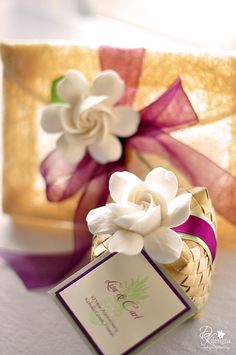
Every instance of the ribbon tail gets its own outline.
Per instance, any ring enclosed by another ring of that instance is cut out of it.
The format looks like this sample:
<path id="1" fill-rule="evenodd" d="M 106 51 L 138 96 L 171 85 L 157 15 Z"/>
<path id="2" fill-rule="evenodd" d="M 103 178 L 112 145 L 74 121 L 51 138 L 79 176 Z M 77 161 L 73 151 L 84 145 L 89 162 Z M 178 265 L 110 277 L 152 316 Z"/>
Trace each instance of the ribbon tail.
<path id="1" fill-rule="evenodd" d="M 107 200 L 109 194 L 108 183 L 110 175 L 106 173 L 104 173 L 91 181 L 88 186 L 80 200 L 80 201 L 75 211 L 74 218 L 74 244 L 75 252 L 83 248 L 87 249 L 91 247 L 92 238 L 91 234 L 88 229 L 86 222 L 86 217 L 90 210 L 101 206 L 105 204 Z"/>
<path id="2" fill-rule="evenodd" d="M 53 284 L 62 279 L 65 275 L 71 268 L 72 254 L 38 255 L 32 255 L 18 254 L 14 252 L 8 251 L 1 251 L 0 255 L 5 261 L 9 265 L 13 268 L 28 289 L 32 289 L 36 288 L 47 287 Z"/>
<path id="3" fill-rule="evenodd" d="M 88 183 L 94 174 L 100 166 L 100 164 L 96 163 L 87 153 L 81 162 L 75 165 L 74 165 L 63 159 L 57 151 L 52 151 L 41 163 L 40 167 L 40 171 L 45 181 L 46 185 L 46 192 L 48 201 L 57 202 L 62 201 L 70 197 L 74 194 L 87 183 Z"/>
<path id="4" fill-rule="evenodd" d="M 236 178 L 202 154 L 190 147 L 172 137 L 166 133 L 159 130 L 153 131 L 153 129 L 149 136 L 141 136 L 132 138 L 129 143 L 129 146 L 134 148 L 138 151 L 148 152 L 159 155 L 167 159 L 187 176 L 193 185 L 204 186 L 208 189 L 215 208 L 220 214 L 234 224 L 236 224 Z"/>
<path id="5" fill-rule="evenodd" d="M 108 195 L 108 176 L 104 174 L 92 180 L 88 185 L 87 185 L 75 211 L 74 222 L 74 251 L 70 253 L 62 254 L 38 255 L 22 254 L 10 251 L 2 250 L 0 251 L 0 255 L 15 271 L 28 289 L 47 287 L 59 281 L 67 275 L 72 272 L 75 267 L 82 267 L 87 262 L 86 255 L 90 249 L 92 237 L 86 226 L 85 220 L 86 216 L 90 209 L 98 207 L 106 202 Z"/>

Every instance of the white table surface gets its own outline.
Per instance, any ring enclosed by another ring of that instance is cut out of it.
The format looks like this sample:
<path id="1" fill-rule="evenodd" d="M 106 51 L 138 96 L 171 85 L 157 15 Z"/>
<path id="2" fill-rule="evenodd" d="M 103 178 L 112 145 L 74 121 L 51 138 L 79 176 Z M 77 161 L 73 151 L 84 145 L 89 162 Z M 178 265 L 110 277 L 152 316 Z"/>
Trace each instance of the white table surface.
<path id="1" fill-rule="evenodd" d="M 90 353 L 81 339 L 73 328 L 65 318 L 49 296 L 46 291 L 28 291 L 15 274 L 7 265 L 1 262 L 0 269 L 0 278 L 1 282 L 0 293 L 0 355 L 86 355 Z M 174 354 L 179 355 L 189 354 L 196 355 L 209 353 L 226 354 L 231 355 L 236 354 L 236 297 L 235 274 L 235 253 L 227 251 L 219 251 L 217 257 L 217 265 L 214 277 L 212 290 L 207 305 L 202 314 L 200 319 L 188 321 L 161 338 L 141 353 L 148 355 L 170 355 Z M 199 328 L 206 325 L 210 325 L 215 331 L 223 330 L 225 334 L 225 338 L 231 340 L 230 349 L 212 350 L 206 350 L 201 345 L 201 340 L 199 336 Z"/>
<path id="2" fill-rule="evenodd" d="M 90 353 L 78 335 L 61 313 L 45 291 L 40 290 L 28 291 L 13 271 L 0 259 L 0 355 L 85 355 Z M 235 275 L 236 265 L 236 254 L 226 250 L 218 250 L 217 265 L 209 301 L 200 319 L 189 321 L 164 336 L 142 353 L 152 355 L 178 355 L 191 354 L 196 355 L 210 353 L 236 355 L 236 281 Z M 179 44 L 169 40 L 164 36 L 127 26 L 125 30 L 126 36 L 120 37 L 121 24 L 114 22 L 104 21 L 100 19 L 92 19 L 77 21 L 75 17 L 66 20 L 60 17 L 52 19 L 48 14 L 22 6 L 26 1 L 0 1 L 0 35 L 2 40 L 15 39 L 46 39 L 50 38 L 77 39 L 82 43 L 87 44 L 91 43 L 94 39 L 97 43 L 119 45 L 123 43 L 125 37 L 128 47 L 132 42 L 132 46 L 145 44 L 147 46 L 155 41 L 159 47 L 177 48 Z M 14 248 L 34 251 L 41 250 L 55 250 L 55 244 L 58 250 L 71 250 L 72 241 L 62 236 L 56 236 L 60 242 L 50 241 L 48 237 L 44 238 L 36 233 L 33 234 L 13 226 L 7 217 L 0 216 L 0 247 Z M 216 350 L 205 350 L 201 345 L 201 340 L 199 336 L 199 328 L 206 325 L 211 327 L 216 331 L 223 330 L 225 337 L 231 341 L 230 349 Z"/>

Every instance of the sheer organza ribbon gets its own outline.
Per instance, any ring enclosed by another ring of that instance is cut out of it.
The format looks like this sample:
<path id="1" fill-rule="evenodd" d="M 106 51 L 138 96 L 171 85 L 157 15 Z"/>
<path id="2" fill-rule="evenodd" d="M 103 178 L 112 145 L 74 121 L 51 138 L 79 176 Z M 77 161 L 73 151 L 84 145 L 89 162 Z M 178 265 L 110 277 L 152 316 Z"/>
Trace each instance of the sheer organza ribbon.
<path id="1" fill-rule="evenodd" d="M 173 138 L 169 133 L 183 127 L 198 123 L 198 118 L 183 88 L 179 78 L 165 93 L 152 103 L 140 111 L 141 123 L 135 136 L 122 140 L 124 156 L 117 162 L 102 165 L 96 162 L 87 154 L 78 165 L 72 165 L 62 159 L 56 151 L 49 154 L 42 163 L 40 169 L 46 183 L 46 191 L 48 200 L 57 203 L 70 197 L 79 190 L 83 190 L 79 200 L 74 217 L 74 249 L 73 253 L 61 255 L 19 255 L 9 252 L 1 252 L 1 256 L 14 268 L 28 288 L 48 286 L 58 281 L 72 271 L 74 267 L 79 267 L 82 259 L 90 247 L 92 238 L 86 226 L 85 218 L 89 210 L 105 204 L 109 194 L 108 187 L 108 180 L 114 171 L 127 169 L 127 152 L 132 149 L 139 153 L 150 153 L 158 155 L 168 160 L 185 174 L 194 185 L 206 186 L 209 190 L 215 206 L 218 211 L 232 223 L 236 223 L 236 179 L 205 156 L 195 150 Z M 100 54 L 101 70 L 112 69 L 118 72 L 125 82 L 126 86 L 126 92 L 120 103 L 132 104 L 135 96 L 142 67 L 142 62 L 144 53 L 144 49 L 135 49 L 131 50 L 106 47 L 100 47 Z"/>

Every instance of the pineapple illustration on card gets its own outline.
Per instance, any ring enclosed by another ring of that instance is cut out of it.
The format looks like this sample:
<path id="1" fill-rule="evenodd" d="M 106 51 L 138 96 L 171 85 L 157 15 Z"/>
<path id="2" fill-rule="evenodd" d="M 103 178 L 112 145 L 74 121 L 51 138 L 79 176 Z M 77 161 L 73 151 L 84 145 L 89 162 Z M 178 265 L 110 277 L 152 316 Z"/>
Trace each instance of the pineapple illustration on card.
<path id="1" fill-rule="evenodd" d="M 127 313 L 131 318 L 136 319 L 143 318 L 140 307 L 142 302 L 143 301 L 148 298 L 148 277 L 141 278 L 137 277 L 138 278 L 128 280 L 122 283 L 118 281 L 112 280 L 106 280 L 105 284 L 109 295 L 105 298 L 101 300 L 97 300 L 94 296 L 94 302 L 90 312 L 90 320 L 93 324 L 98 325 L 105 325 L 107 321 L 111 322 L 120 317 L 123 313 Z"/>

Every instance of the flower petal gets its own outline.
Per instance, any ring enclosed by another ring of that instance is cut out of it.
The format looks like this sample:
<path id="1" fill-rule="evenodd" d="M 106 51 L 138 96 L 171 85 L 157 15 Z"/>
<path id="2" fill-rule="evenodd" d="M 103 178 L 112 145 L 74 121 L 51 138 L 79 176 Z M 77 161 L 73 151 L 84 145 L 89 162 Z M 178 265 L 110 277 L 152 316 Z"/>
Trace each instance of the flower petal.
<path id="1" fill-rule="evenodd" d="M 139 253 L 140 253 L 143 248 L 143 237 L 139 234 L 128 231 L 123 230 L 119 230 L 110 238 L 109 245 L 109 250 L 111 253 L 114 252 L 118 252 L 123 253 L 129 255 L 135 255 Z"/>
<path id="2" fill-rule="evenodd" d="M 127 200 L 128 195 L 130 188 L 134 185 L 142 183 L 142 181 L 135 175 L 129 172 L 125 171 L 123 172 L 116 172 L 111 175 L 109 182 L 109 189 L 112 199 L 117 203 L 125 203 Z"/>
<path id="3" fill-rule="evenodd" d="M 111 234 L 115 233 L 116 229 L 114 224 L 113 221 L 113 215 L 109 208 L 107 206 L 104 206 L 97 208 L 90 211 L 87 216 L 86 219 L 88 226 L 89 229 L 92 234 Z"/>
<path id="4" fill-rule="evenodd" d="M 83 157 L 85 153 L 86 148 L 85 145 L 78 140 L 78 143 L 75 144 L 75 136 L 71 139 L 69 134 L 64 134 L 57 140 L 56 147 L 58 151 L 59 151 L 63 158 L 72 163 L 78 163 Z"/>
<path id="5" fill-rule="evenodd" d="M 192 197 L 192 193 L 185 193 L 178 196 L 169 202 L 168 207 L 168 213 L 166 217 L 164 219 L 162 223 L 163 226 L 174 227 L 179 225 L 185 222 L 188 218 L 190 214 L 190 205 Z"/>
<path id="6" fill-rule="evenodd" d="M 124 229 L 129 229 L 134 225 L 135 221 L 139 220 L 140 218 L 141 220 L 145 213 L 145 211 L 144 210 L 140 210 L 129 214 L 125 214 L 121 216 L 114 219 L 114 223 L 118 226 Z"/>
<path id="7" fill-rule="evenodd" d="M 165 197 L 167 201 L 169 201 L 173 199 L 176 195 L 178 188 L 178 181 L 174 173 L 163 168 L 159 167 L 154 169 L 146 176 L 145 182 L 149 185 L 163 196 Z"/>
<path id="8" fill-rule="evenodd" d="M 92 95 L 105 95 L 108 97 L 107 101 L 111 104 L 113 104 L 120 100 L 124 93 L 125 87 L 125 86 L 124 82 L 116 72 L 111 70 L 106 70 L 99 74 L 94 81 L 91 89 Z"/>
<path id="9" fill-rule="evenodd" d="M 183 245 L 182 240 L 178 234 L 172 230 L 164 227 L 161 227 L 151 233 L 144 238 L 144 247 L 150 257 L 160 263 L 166 264 L 171 263 L 175 261 L 180 257 L 182 250 Z"/>
<path id="10" fill-rule="evenodd" d="M 114 117 L 111 118 L 110 123 L 110 127 L 111 133 L 112 133 L 120 137 L 128 137 L 133 135 L 137 130 L 140 122 L 140 118 L 138 112 L 134 111 L 131 107 L 127 106 L 123 105 L 125 106 L 119 106 L 115 108 L 114 109 Z"/>
<path id="11" fill-rule="evenodd" d="M 62 105 L 52 104 L 43 110 L 41 118 L 41 126 L 44 131 L 48 133 L 57 133 L 62 132 L 63 129 L 61 123 L 61 113 L 64 108 Z"/>
<path id="12" fill-rule="evenodd" d="M 61 124 L 65 131 L 66 131 L 70 133 L 76 133 L 78 132 L 78 128 L 77 128 L 73 119 L 73 114 L 71 108 L 64 108 L 64 110 L 62 110 L 61 117 Z"/>
<path id="13" fill-rule="evenodd" d="M 103 102 L 107 99 L 107 96 L 89 96 L 83 100 L 81 104 L 79 102 L 78 106 L 79 114 L 83 114 L 82 113 L 95 107 Z"/>
<path id="14" fill-rule="evenodd" d="M 142 217 L 136 220 L 134 224 L 130 227 L 131 230 L 138 233 L 143 236 L 144 236 L 159 227 L 161 222 L 161 206 L 157 206 L 153 208 L 150 208 L 146 211 L 145 212 Z"/>
<path id="15" fill-rule="evenodd" d="M 122 154 L 122 146 L 120 140 L 114 136 L 110 134 L 106 134 L 108 135 L 105 135 L 102 141 L 98 143 L 90 145 L 88 148 L 90 155 L 98 162 L 102 164 L 119 160 Z"/>
<path id="16" fill-rule="evenodd" d="M 87 80 L 83 74 L 80 71 L 73 69 L 67 72 L 62 80 L 58 82 L 56 89 L 58 95 L 63 101 L 67 102 L 72 103 L 77 100 L 79 100 L 82 95 L 86 93 L 88 86 Z"/>
<path id="17" fill-rule="evenodd" d="M 107 206 L 111 211 L 113 213 L 114 217 L 118 217 L 122 215 L 127 214 L 133 213 L 141 210 L 142 208 L 142 207 L 136 204 L 135 204 L 128 202 L 124 204 L 115 203 L 111 203 L 107 204 Z"/>

